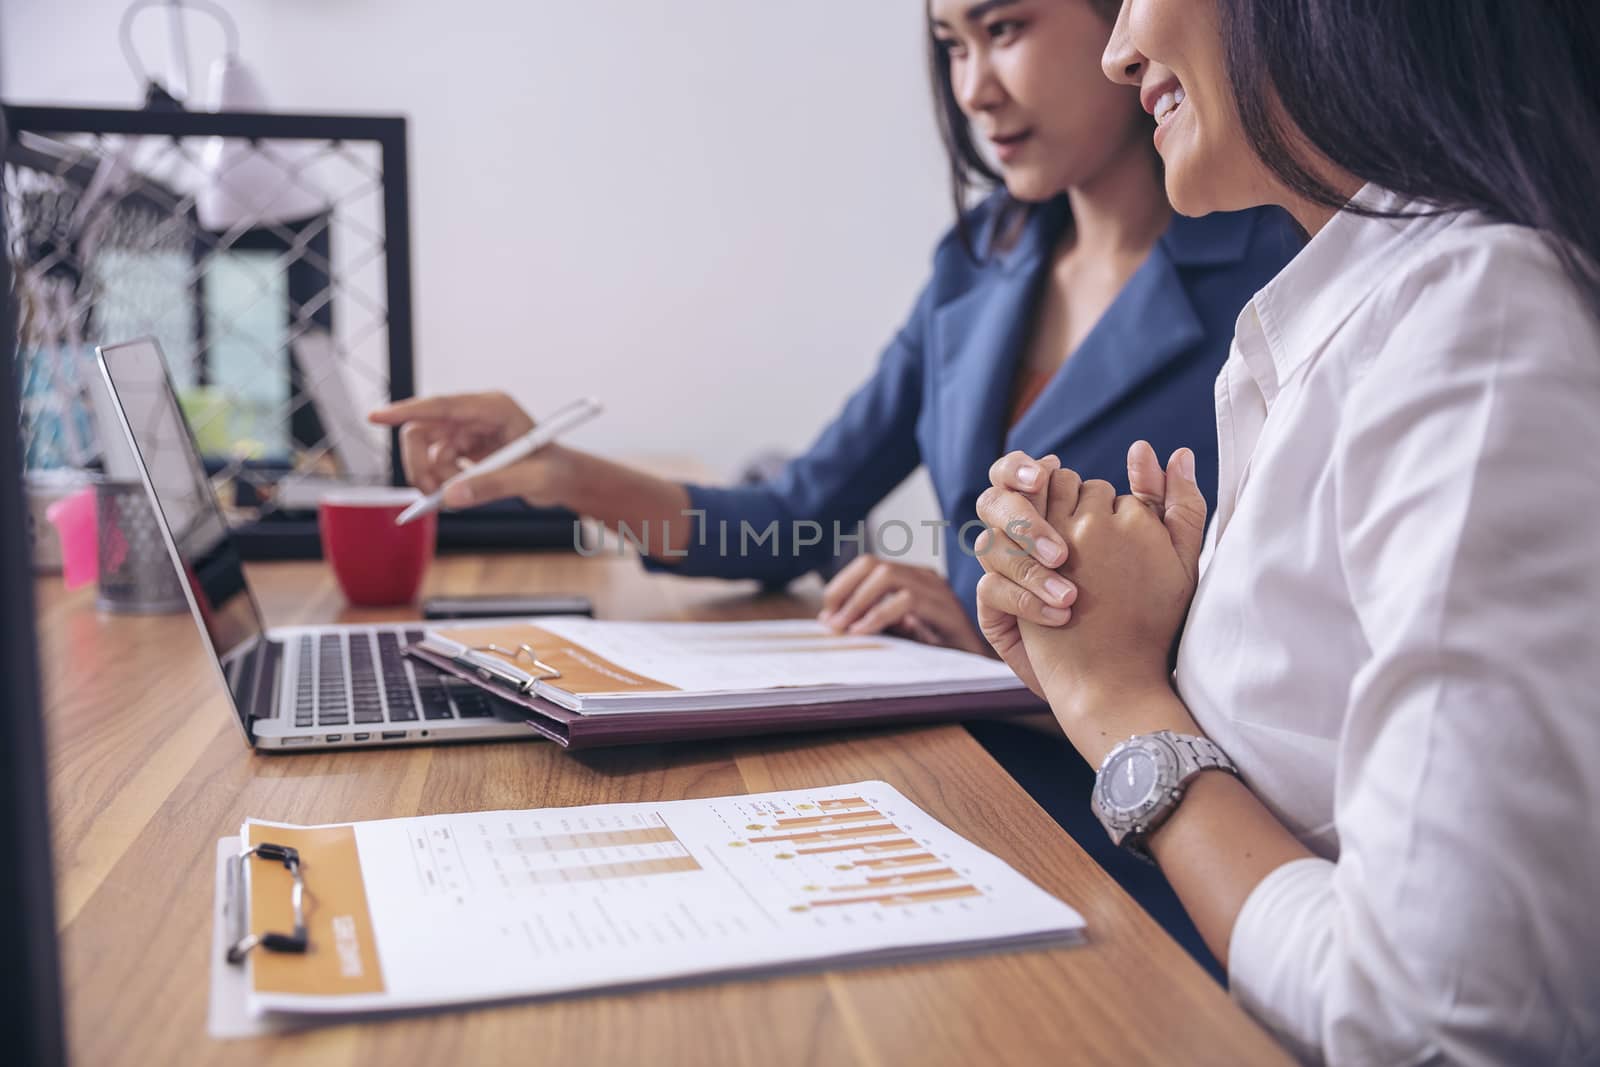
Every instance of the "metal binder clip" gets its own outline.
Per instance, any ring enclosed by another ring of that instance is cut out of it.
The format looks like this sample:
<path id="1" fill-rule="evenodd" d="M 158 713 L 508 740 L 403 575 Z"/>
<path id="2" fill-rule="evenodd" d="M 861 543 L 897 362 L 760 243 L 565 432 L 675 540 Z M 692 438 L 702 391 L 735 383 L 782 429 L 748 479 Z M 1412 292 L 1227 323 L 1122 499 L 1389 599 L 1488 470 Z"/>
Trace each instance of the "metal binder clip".
<path id="1" fill-rule="evenodd" d="M 532 693 L 537 682 L 561 678 L 561 671 L 538 659 L 534 649 L 527 643 L 521 643 L 515 651 L 506 649 L 496 644 L 472 647 L 472 651 L 494 653 L 516 661 L 526 659 L 539 673 L 523 678 L 491 672 L 475 660 L 472 664 L 485 677 L 497 677 L 502 681 L 508 682 L 523 694 Z"/>
<path id="2" fill-rule="evenodd" d="M 309 943 L 304 914 L 305 885 L 297 848 L 263 842 L 243 851 L 229 867 L 233 905 L 232 912 L 234 941 L 227 951 L 227 961 L 231 964 L 241 964 L 250 952 L 258 946 L 271 951 L 291 953 L 306 953 Z M 249 913 L 244 889 L 243 864 L 254 854 L 270 861 L 280 861 L 290 872 L 294 881 L 291 896 L 294 929 L 292 934 L 268 932 L 257 935 L 248 931 Z"/>

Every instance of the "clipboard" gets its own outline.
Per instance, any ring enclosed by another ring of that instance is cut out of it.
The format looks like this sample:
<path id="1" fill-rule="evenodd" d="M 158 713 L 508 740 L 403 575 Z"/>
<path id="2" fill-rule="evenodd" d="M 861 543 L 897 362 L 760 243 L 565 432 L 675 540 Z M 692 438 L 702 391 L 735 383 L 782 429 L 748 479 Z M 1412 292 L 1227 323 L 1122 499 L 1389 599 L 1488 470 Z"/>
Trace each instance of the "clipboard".
<path id="1" fill-rule="evenodd" d="M 586 715 L 563 707 L 538 694 L 542 683 L 560 678 L 560 672 L 540 658 L 537 650 L 524 643 L 516 651 L 493 645 L 477 646 L 452 657 L 412 643 L 403 650 L 406 656 L 477 687 L 527 712 L 526 723 L 547 739 L 572 750 L 622 745 L 724 738 L 857 727 L 943 723 L 1048 711 L 1048 705 L 1024 688 L 985 692 L 833 701 L 747 708 L 689 709 L 638 714 Z"/>
<path id="2" fill-rule="evenodd" d="M 738 977 L 857 962 L 906 962 L 948 953 L 1081 942 L 1084 918 L 994 856 L 935 820 L 886 782 L 859 782 L 727 797 L 440 814 L 309 826 L 246 819 L 239 836 L 219 842 L 210 1020 L 215 1036 L 237 1036 L 394 1013 L 695 980 Z"/>

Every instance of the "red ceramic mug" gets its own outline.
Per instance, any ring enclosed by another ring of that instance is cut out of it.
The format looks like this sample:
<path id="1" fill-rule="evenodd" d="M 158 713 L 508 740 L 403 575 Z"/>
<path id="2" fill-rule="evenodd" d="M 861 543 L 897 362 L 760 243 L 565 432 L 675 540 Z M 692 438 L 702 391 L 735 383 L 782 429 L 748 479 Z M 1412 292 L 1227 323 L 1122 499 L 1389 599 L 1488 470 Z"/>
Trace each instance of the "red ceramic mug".
<path id="1" fill-rule="evenodd" d="M 415 489 L 374 487 L 340 490 L 324 495 L 319 503 L 319 526 L 324 558 L 328 561 L 347 600 L 353 606 L 378 607 L 406 605 L 415 601 L 435 549 L 438 514 L 431 513 L 403 526 L 395 526 L 395 519 L 422 495 Z"/>

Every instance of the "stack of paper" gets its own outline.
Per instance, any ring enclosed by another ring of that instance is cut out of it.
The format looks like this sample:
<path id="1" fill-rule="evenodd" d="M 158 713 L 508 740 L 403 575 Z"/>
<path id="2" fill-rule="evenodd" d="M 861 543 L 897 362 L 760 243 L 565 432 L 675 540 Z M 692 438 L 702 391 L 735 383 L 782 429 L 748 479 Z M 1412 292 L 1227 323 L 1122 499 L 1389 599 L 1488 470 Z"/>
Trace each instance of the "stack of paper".
<path id="1" fill-rule="evenodd" d="M 573 711 L 590 714 L 770 706 L 1017 690 L 1023 686 L 1014 673 L 998 660 L 894 637 L 839 635 L 812 621 L 648 623 L 598 621 L 585 617 L 557 617 L 534 624 L 431 630 L 418 647 L 469 664 L 480 664 L 532 687 L 536 694 Z"/>

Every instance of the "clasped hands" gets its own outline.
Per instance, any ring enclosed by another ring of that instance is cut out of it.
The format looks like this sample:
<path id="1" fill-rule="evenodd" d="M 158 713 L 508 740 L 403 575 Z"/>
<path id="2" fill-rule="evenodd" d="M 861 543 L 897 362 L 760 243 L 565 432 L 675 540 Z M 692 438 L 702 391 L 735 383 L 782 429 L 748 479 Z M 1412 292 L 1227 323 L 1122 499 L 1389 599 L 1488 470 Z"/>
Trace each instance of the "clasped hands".
<path id="1" fill-rule="evenodd" d="M 1053 456 L 1035 459 L 1017 451 L 997 460 L 990 472 L 992 485 L 978 499 L 977 516 L 988 527 L 975 546 L 985 573 L 978 586 L 979 628 L 998 654 L 1034 692 L 1048 700 L 1069 736 L 1087 756 L 1090 747 L 1077 736 L 1086 730 L 1099 736 L 1118 732 L 1118 708 L 1134 708 L 1155 692 L 1170 695 L 1170 654 L 1196 587 L 1207 504 L 1195 481 L 1193 452 L 1181 448 L 1163 468 L 1150 445 L 1141 440 L 1128 453 L 1130 495 L 1118 496 L 1110 482 L 1082 479 Z"/>

